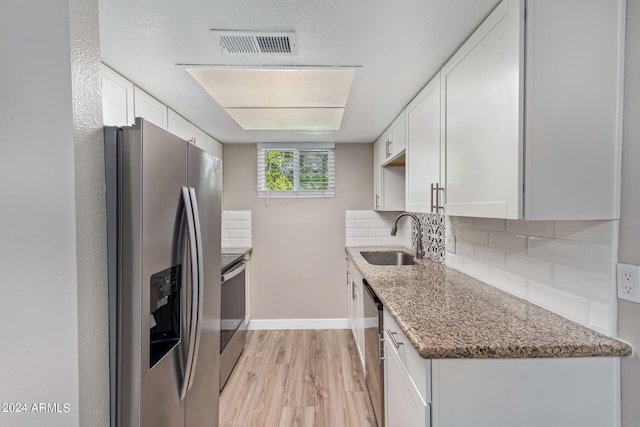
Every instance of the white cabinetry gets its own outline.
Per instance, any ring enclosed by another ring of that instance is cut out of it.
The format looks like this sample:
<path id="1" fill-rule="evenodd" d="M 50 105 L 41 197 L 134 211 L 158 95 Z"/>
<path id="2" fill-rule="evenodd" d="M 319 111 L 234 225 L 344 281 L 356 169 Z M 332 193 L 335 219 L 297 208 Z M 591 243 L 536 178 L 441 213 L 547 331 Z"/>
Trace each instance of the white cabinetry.
<path id="1" fill-rule="evenodd" d="M 440 110 L 441 106 L 440 81 L 439 72 L 412 101 L 406 108 L 407 135 L 406 146 L 406 212 L 431 212 L 435 210 L 435 206 L 441 206 L 437 202 L 444 196 L 437 190 L 431 190 L 432 186 L 439 189 L 441 180 L 441 134 L 440 129 L 441 123 Z"/>
<path id="2" fill-rule="evenodd" d="M 442 69 L 442 126 L 446 148 L 446 199 L 445 212 L 449 215 L 519 219 L 610 219 L 619 217 L 619 192 L 621 77 L 623 1 L 569 0 L 558 2 L 504 0 Z"/>
<path id="3" fill-rule="evenodd" d="M 389 128 L 388 132 L 385 133 L 386 137 L 385 148 L 385 163 L 400 156 L 404 152 L 406 145 L 406 125 L 405 112 L 403 111 L 394 121 Z"/>
<path id="4" fill-rule="evenodd" d="M 203 148 L 207 142 L 207 135 L 187 120 L 171 109 L 169 107 L 168 112 L 168 126 L 167 130 L 179 137 L 200 147 Z"/>
<path id="5" fill-rule="evenodd" d="M 365 355 L 364 317 L 363 278 L 359 271 L 355 266 L 352 261 L 348 260 L 347 262 L 348 314 L 350 326 L 353 334 L 359 356 L 364 370 L 365 362 Z"/>
<path id="6" fill-rule="evenodd" d="M 103 108 L 103 124 L 106 126 L 120 126 L 133 125 L 135 120 L 134 115 L 134 85 L 129 81 L 102 63 L 101 65 L 102 106 Z"/>
<path id="7" fill-rule="evenodd" d="M 570 426 L 595 427 L 620 425 L 615 395 L 610 391 L 616 388 L 615 374 L 619 361 L 615 358 L 602 357 L 515 359 L 425 359 L 420 356 L 385 308 L 383 316 L 385 335 L 385 413 L 387 426 L 418 427 L 509 427 Z"/>
<path id="8" fill-rule="evenodd" d="M 431 394 L 430 361 L 420 357 L 385 309 L 383 314 L 385 334 L 384 355 L 385 381 L 385 426 L 401 426 L 405 427 L 420 426 L 431 427 Z"/>
<path id="9" fill-rule="evenodd" d="M 405 204 L 404 190 L 405 182 L 405 176 L 404 157 L 400 165 L 389 165 L 385 166 L 387 150 L 388 136 L 392 129 L 388 129 L 373 145 L 373 152 L 374 170 L 373 174 L 374 184 L 374 210 L 387 211 L 400 211 L 404 210 Z"/>
<path id="10" fill-rule="evenodd" d="M 158 126 L 164 129 L 168 128 L 168 107 L 138 87 L 134 87 L 134 109 L 136 117 L 141 117 Z"/>

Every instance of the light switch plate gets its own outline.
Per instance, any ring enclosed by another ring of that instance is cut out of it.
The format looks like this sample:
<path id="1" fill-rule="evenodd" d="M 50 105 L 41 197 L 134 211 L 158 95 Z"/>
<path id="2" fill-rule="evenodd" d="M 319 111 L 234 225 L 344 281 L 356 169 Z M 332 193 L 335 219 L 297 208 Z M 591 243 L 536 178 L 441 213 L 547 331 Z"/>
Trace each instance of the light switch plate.
<path id="1" fill-rule="evenodd" d="M 617 280 L 618 298 L 637 303 L 640 303 L 640 267 L 634 265 L 622 264 L 617 264 Z"/>

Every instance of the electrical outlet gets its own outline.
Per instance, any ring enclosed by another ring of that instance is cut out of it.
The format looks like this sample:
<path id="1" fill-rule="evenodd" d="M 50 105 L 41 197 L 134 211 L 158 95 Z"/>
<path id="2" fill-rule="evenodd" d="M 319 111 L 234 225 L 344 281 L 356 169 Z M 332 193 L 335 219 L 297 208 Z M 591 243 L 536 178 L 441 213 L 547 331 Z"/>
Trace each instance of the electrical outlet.
<path id="1" fill-rule="evenodd" d="M 640 292 L 638 280 L 640 273 L 640 269 L 638 266 L 623 264 L 617 264 L 617 278 L 618 298 L 638 303 L 640 303 Z"/>

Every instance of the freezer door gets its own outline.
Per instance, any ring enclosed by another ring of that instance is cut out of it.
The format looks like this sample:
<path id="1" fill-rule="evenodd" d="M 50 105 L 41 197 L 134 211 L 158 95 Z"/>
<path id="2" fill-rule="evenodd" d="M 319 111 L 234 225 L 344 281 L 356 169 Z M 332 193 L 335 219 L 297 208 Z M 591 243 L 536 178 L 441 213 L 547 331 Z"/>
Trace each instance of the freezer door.
<path id="1" fill-rule="evenodd" d="M 121 252 L 120 320 L 119 385 L 121 426 L 161 427 L 184 427 L 185 402 L 179 396 L 184 377 L 185 363 L 185 319 L 190 295 L 188 254 L 185 248 L 187 242 L 183 214 L 182 187 L 186 184 L 187 172 L 186 142 L 150 123 L 137 119 L 135 128 L 124 128 L 121 149 L 121 226 L 120 230 Z"/>
<path id="2" fill-rule="evenodd" d="M 201 320 L 199 322 L 199 341 L 189 390 L 187 396 L 186 427 L 218 427 L 220 351 L 220 323 L 221 219 L 221 179 L 222 161 L 213 155 L 202 150 L 191 144 L 187 144 L 188 170 L 188 186 L 195 189 L 201 235 L 201 244 L 203 261 L 202 304 Z"/>

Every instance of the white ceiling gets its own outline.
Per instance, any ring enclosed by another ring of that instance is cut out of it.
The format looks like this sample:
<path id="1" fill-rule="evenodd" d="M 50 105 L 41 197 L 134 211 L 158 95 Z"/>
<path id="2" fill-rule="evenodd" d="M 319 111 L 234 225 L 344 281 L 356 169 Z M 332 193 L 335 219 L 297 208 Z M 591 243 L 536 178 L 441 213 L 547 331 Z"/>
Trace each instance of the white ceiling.
<path id="1" fill-rule="evenodd" d="M 259 142 L 372 142 L 380 135 L 419 90 L 426 84 L 457 48 L 490 12 L 499 0 L 236 0 L 100 0 L 100 23 L 101 55 L 104 62 L 147 91 L 220 141 L 226 143 Z M 237 66 L 341 66 L 358 67 L 339 131 L 245 131 L 195 81 L 186 70 L 188 65 Z M 210 29 L 274 31 L 296 31 L 299 52 L 294 56 L 228 55 L 223 53 L 210 33 Z"/>

